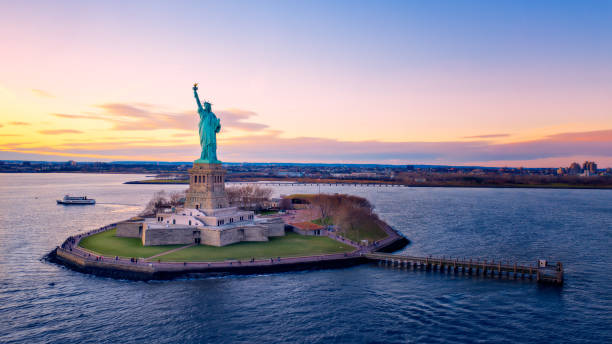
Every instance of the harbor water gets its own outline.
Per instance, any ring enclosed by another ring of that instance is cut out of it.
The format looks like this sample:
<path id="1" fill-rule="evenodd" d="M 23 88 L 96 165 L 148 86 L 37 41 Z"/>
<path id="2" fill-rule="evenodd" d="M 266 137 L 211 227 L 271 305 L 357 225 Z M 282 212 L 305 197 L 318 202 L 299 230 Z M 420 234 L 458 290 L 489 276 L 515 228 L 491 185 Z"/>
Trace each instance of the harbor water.
<path id="1" fill-rule="evenodd" d="M 169 281 L 138 282 L 90 276 L 41 260 L 68 236 L 137 215 L 156 190 L 184 190 L 187 185 L 124 185 L 125 181 L 144 179 L 144 175 L 76 174 L 0 174 L 0 343 L 177 343 L 207 342 L 216 343 L 410 343 L 521 343 L 548 342 L 612 343 L 612 190 L 585 190 L 368 187 L 342 186 L 273 186 L 275 195 L 306 192 L 349 193 L 369 198 L 381 218 L 405 235 L 412 243 L 400 252 L 413 255 L 466 257 L 534 264 L 539 259 L 564 262 L 565 284 L 560 288 L 527 281 L 473 277 L 368 264 L 344 269 L 238 276 L 187 278 Z M 86 206 L 63 206 L 55 203 L 67 193 L 95 198 L 98 204 Z"/>

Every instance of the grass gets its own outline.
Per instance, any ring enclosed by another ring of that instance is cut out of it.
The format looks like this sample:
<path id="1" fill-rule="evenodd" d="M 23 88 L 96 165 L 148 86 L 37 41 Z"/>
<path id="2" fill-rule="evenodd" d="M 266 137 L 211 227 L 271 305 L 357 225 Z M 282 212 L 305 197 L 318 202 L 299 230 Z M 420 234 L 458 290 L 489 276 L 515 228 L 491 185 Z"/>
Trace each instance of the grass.
<path id="1" fill-rule="evenodd" d="M 365 239 L 371 241 L 381 240 L 387 237 L 388 235 L 374 219 L 370 218 L 357 225 L 355 228 L 343 231 L 342 230 L 340 234 L 354 241 L 358 242 Z"/>
<path id="2" fill-rule="evenodd" d="M 358 242 L 364 239 L 371 241 L 381 240 L 387 237 L 387 234 L 373 218 L 369 218 L 358 224 L 355 228 L 351 229 L 347 229 L 346 231 L 339 233 L 343 236 L 353 241 Z M 329 217 L 312 220 L 311 222 L 322 226 L 333 225 L 333 218 Z"/>
<path id="3" fill-rule="evenodd" d="M 131 258 L 131 257 L 140 258 L 146 258 L 185 245 L 143 246 L 140 238 L 133 238 L 115 237 L 116 231 L 117 230 L 113 229 L 84 238 L 80 241 L 79 246 L 98 253 L 105 256 L 117 256 Z"/>
<path id="4" fill-rule="evenodd" d="M 158 257 L 162 261 L 175 261 L 179 262 L 200 261 L 248 260 L 253 257 L 257 259 L 264 259 L 280 257 L 293 257 L 326 254 L 349 252 L 355 249 L 350 246 L 336 241 L 327 237 L 308 236 L 304 236 L 294 233 L 288 233 L 283 237 L 271 237 L 269 242 L 242 242 L 222 247 L 218 247 L 203 245 L 193 246 Z"/>

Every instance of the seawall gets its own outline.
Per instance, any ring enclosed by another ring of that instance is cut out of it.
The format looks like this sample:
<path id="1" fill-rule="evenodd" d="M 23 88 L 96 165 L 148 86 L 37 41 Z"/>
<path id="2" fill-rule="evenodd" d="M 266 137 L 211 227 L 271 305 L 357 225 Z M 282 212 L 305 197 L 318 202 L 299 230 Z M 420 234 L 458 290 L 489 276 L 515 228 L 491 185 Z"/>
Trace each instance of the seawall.
<path id="1" fill-rule="evenodd" d="M 60 264 L 79 272 L 120 279 L 141 280 L 165 280 L 188 276 L 204 276 L 238 274 L 255 274 L 310 270 L 338 268 L 343 268 L 366 263 L 368 260 L 360 255 L 349 255 L 341 257 L 316 257 L 320 259 L 307 259 L 301 260 L 298 258 L 311 258 L 313 257 L 284 258 L 279 261 L 258 261 L 254 264 L 249 262 L 234 262 L 230 265 L 226 262 L 213 262 L 209 263 L 201 262 L 173 263 L 154 263 L 146 262 L 129 265 L 116 263 L 112 260 L 102 261 L 91 260 L 74 254 L 61 248 L 57 248 L 46 256 L 48 261 Z"/>

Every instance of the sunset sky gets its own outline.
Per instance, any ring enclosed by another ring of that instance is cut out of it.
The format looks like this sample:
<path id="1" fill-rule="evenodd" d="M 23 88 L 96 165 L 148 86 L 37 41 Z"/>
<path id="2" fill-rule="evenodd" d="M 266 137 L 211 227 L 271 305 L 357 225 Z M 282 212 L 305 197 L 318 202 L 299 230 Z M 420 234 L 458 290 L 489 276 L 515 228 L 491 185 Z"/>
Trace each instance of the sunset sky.
<path id="1" fill-rule="evenodd" d="M 196 106 L 191 88 L 194 82 L 200 82 L 200 97 L 213 103 L 213 110 L 220 118 L 219 159 L 230 162 L 326 162 L 550 167 L 567 166 L 573 161 L 596 160 L 601 167 L 612 166 L 612 1 L 218 1 L 0 1 L 0 159 L 104 161 L 127 160 L 191 161 L 199 157 Z"/>

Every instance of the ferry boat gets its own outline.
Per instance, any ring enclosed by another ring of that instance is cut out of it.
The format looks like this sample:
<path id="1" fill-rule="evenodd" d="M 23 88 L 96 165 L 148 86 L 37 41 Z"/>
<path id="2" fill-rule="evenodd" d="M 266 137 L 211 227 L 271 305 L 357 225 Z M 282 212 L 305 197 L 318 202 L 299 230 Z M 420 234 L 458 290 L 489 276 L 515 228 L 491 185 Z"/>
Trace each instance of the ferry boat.
<path id="1" fill-rule="evenodd" d="M 95 199 L 89 199 L 85 196 L 75 196 L 65 195 L 63 199 L 61 200 L 57 200 L 57 204 L 72 205 L 82 205 L 95 204 Z"/>

